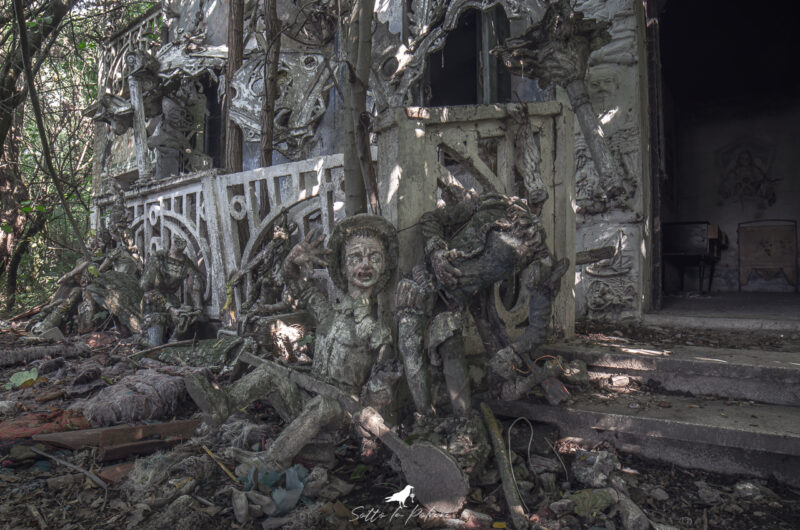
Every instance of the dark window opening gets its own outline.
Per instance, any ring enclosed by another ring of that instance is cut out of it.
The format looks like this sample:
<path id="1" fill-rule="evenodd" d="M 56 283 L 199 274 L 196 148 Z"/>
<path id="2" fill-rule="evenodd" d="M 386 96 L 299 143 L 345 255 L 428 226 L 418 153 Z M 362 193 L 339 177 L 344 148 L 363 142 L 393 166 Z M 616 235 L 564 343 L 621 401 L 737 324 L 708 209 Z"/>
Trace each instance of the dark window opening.
<path id="1" fill-rule="evenodd" d="M 429 55 L 428 62 L 425 104 L 432 106 L 463 105 L 486 103 L 507 102 L 510 98 L 510 75 L 497 58 L 488 53 L 491 49 L 508 37 L 509 29 L 508 20 L 502 8 L 498 7 L 487 11 L 468 10 L 461 14 L 456 28 L 448 34 L 443 48 Z"/>

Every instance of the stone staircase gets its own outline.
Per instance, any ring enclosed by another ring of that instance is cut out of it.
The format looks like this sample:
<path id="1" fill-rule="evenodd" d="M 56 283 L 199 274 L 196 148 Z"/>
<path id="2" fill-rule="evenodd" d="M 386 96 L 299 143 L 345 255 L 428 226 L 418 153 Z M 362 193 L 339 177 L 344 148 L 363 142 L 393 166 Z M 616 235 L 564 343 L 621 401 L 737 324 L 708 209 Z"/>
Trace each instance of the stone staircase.
<path id="1" fill-rule="evenodd" d="M 800 353 L 675 346 L 670 352 L 627 345 L 605 346 L 576 343 L 549 344 L 541 354 L 559 355 L 568 360 L 583 359 L 587 364 L 594 383 L 592 391 L 575 394 L 568 404 L 553 406 L 532 401 L 494 402 L 491 406 L 497 415 L 526 418 L 557 425 L 563 437 L 580 439 L 589 443 L 607 441 L 623 451 L 683 466 L 724 473 L 771 477 L 795 487 L 800 487 Z M 629 384 L 633 380 L 644 384 Z"/>

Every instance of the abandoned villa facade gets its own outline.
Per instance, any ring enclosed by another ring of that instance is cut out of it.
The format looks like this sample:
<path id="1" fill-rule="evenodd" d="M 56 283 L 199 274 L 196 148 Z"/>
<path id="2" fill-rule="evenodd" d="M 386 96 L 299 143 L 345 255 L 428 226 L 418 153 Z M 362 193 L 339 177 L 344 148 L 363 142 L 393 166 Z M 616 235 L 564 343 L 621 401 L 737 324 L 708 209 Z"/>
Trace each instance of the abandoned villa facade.
<path id="1" fill-rule="evenodd" d="M 527 31 L 544 17 L 546 3 L 522 0 L 375 0 L 369 103 L 372 151 L 382 214 L 400 231 L 400 273 L 407 273 L 423 254 L 424 242 L 418 225 L 419 215 L 436 207 L 441 186 L 455 180 L 468 189 L 524 196 L 539 178 L 550 195 L 541 212 L 551 251 L 576 265 L 564 278 L 554 312 L 554 325 L 570 335 L 575 319 L 640 320 L 660 305 L 663 292 L 760 290 L 792 292 L 797 286 L 796 226 L 800 185 L 789 169 L 798 164 L 797 137 L 785 134 L 800 111 L 790 89 L 774 95 L 775 83 L 749 97 L 746 79 L 728 93 L 719 93 L 734 74 L 736 28 L 747 26 L 752 13 L 727 10 L 726 28 L 711 36 L 732 46 L 731 57 L 715 56 L 721 48 L 700 46 L 718 1 L 694 8 L 663 0 L 575 0 L 569 5 L 600 34 L 574 79 L 531 63 L 508 44 L 533 39 Z M 255 3 L 244 10 L 244 63 L 226 80 L 228 3 L 215 0 L 178 0 L 155 8 L 108 40 L 102 63 L 98 103 L 88 111 L 96 121 L 94 183 L 97 227 L 107 223 L 118 188 L 123 189 L 128 223 L 141 254 L 169 248 L 172 236 L 180 235 L 205 278 L 203 296 L 210 319 L 236 319 L 226 308 L 226 279 L 249 263 L 269 239 L 276 219 L 285 211 L 304 234 L 316 227 L 328 234 L 344 215 L 342 52 L 334 2 L 316 1 L 314 15 L 298 14 L 300 2 L 278 1 L 278 16 L 285 29 L 305 20 L 303 30 L 282 35 L 274 129 L 274 161 L 271 167 L 258 167 L 265 56 L 256 36 L 264 31 L 263 8 Z M 242 172 L 224 170 L 225 92 L 232 93 L 229 115 L 242 131 Z M 497 311 L 508 327 L 519 327 L 527 316 L 527 302 L 513 285 L 496 288 Z M 602 260 L 576 262 L 576 254 L 609 246 L 614 253 Z M 250 279 L 233 291 L 233 308 L 239 308 L 250 288 Z M 753 41 L 768 49 L 780 36 L 761 35 Z M 759 253 L 759 245 L 777 249 L 768 256 Z M 778 71 L 767 59 L 759 68 Z"/>

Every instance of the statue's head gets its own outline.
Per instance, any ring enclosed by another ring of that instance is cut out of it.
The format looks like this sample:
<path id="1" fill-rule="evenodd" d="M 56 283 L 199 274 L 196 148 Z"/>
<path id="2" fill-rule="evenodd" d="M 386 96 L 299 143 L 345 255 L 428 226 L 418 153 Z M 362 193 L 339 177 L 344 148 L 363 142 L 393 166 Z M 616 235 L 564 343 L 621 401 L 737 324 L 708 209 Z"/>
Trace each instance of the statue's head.
<path id="1" fill-rule="evenodd" d="M 329 272 L 336 286 L 352 294 L 377 294 L 383 289 L 391 278 L 397 265 L 398 249 L 396 230 L 385 218 L 371 214 L 360 214 L 345 219 L 336 225 L 327 246 L 331 251 L 329 266 Z"/>
<path id="2" fill-rule="evenodd" d="M 183 254 L 187 246 L 186 240 L 182 237 L 178 235 L 173 235 L 172 240 L 171 253 L 175 255 Z"/>

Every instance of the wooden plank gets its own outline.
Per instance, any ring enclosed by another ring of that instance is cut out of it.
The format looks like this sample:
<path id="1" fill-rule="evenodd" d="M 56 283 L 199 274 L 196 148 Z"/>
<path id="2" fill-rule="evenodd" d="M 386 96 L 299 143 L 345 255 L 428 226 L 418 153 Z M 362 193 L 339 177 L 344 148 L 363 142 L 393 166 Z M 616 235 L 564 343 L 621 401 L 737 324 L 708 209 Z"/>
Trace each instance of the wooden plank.
<path id="1" fill-rule="evenodd" d="M 131 456 L 151 454 L 156 451 L 170 448 L 184 440 L 177 438 L 163 440 L 161 439 L 139 441 L 130 443 L 126 443 L 117 445 L 100 447 L 97 453 L 96 461 L 100 462 L 104 462 L 123 459 Z"/>
<path id="2" fill-rule="evenodd" d="M 114 465 L 103 468 L 98 474 L 99 477 L 108 483 L 113 484 L 118 484 L 126 477 L 133 467 L 134 462 L 127 462 L 120 464 Z"/>
<path id="3" fill-rule="evenodd" d="M 141 440 L 148 437 L 157 436 L 161 437 L 172 436 L 184 439 L 190 437 L 201 423 L 201 420 L 182 420 L 173 422 L 134 426 L 120 426 L 34 435 L 32 440 L 48 443 L 60 447 L 76 450 L 86 447 L 99 447 L 103 445 L 112 445 Z"/>

